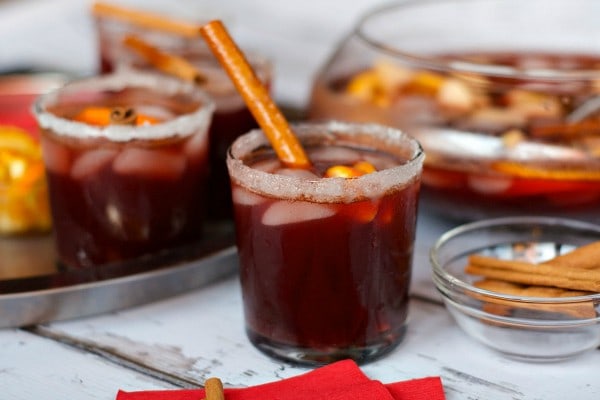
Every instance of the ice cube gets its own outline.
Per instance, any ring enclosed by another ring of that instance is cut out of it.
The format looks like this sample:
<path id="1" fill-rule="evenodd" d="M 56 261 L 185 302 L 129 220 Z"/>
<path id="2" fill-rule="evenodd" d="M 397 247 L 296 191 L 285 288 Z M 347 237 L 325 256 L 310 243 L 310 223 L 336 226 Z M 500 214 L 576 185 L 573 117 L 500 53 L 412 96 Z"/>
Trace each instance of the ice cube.
<path id="1" fill-rule="evenodd" d="M 264 172 L 273 173 L 279 168 L 281 167 L 281 163 L 280 163 L 279 159 L 275 158 L 271 159 L 267 159 L 259 161 L 253 164 L 252 163 L 252 168 L 255 169 L 259 170 Z"/>
<path id="2" fill-rule="evenodd" d="M 240 187 L 235 187 L 232 191 L 232 199 L 234 204 L 253 206 L 258 205 L 265 200 L 260 196 L 247 190 Z"/>
<path id="3" fill-rule="evenodd" d="M 310 152 L 310 159 L 315 162 L 325 162 L 333 164 L 340 164 L 349 165 L 353 164 L 362 158 L 358 152 L 351 149 L 340 147 L 321 147 Z"/>
<path id="4" fill-rule="evenodd" d="M 331 206 L 320 204 L 305 202 L 279 201 L 272 204 L 264 213 L 262 219 L 262 224 L 269 226 L 275 226 L 321 219 L 330 217 L 334 215 L 335 211 Z"/>
<path id="5" fill-rule="evenodd" d="M 71 171 L 71 176 L 75 179 L 79 180 L 92 177 L 105 166 L 110 163 L 117 155 L 117 150 L 111 149 L 98 149 L 85 152 L 77 158 L 73 164 Z"/>
<path id="6" fill-rule="evenodd" d="M 281 175 L 303 179 L 310 180 L 316 180 L 321 178 L 314 173 L 310 171 L 305 169 L 291 168 L 282 168 L 275 171 L 276 174 Z"/>
<path id="7" fill-rule="evenodd" d="M 132 147 L 124 150 L 114 159 L 113 168 L 117 174 L 128 175 L 133 175 L 146 178 L 163 179 L 171 180 L 180 178 L 186 167 L 186 160 L 184 156 L 177 153 L 160 150 L 154 150 Z"/>
<path id="8" fill-rule="evenodd" d="M 190 160 L 194 161 L 201 160 L 205 158 L 208 151 L 208 138 L 206 133 L 202 132 L 197 132 L 190 137 L 187 141 L 184 146 L 184 151 L 186 155 Z"/>
<path id="9" fill-rule="evenodd" d="M 45 139 L 42 137 L 41 143 L 44 162 L 46 170 L 58 174 L 65 175 L 69 173 L 71 166 L 71 153 L 66 147 L 50 139 Z"/>

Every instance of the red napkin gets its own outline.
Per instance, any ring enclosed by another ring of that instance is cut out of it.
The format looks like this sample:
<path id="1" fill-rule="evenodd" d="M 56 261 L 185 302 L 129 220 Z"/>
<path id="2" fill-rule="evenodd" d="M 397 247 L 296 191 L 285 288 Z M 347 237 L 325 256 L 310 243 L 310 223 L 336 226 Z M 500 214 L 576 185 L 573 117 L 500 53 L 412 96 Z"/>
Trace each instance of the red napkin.
<path id="1" fill-rule="evenodd" d="M 319 368 L 298 376 L 274 382 L 241 389 L 224 389 L 226 400 L 304 400 L 308 399 L 317 400 L 444 400 L 445 397 L 440 377 L 430 377 L 399 382 L 384 385 L 380 381 L 370 379 L 362 372 L 354 361 L 344 360 Z M 188 389 L 184 390 L 171 390 L 128 392 L 119 391 L 115 400 L 196 400 L 205 398 L 204 389 Z"/>

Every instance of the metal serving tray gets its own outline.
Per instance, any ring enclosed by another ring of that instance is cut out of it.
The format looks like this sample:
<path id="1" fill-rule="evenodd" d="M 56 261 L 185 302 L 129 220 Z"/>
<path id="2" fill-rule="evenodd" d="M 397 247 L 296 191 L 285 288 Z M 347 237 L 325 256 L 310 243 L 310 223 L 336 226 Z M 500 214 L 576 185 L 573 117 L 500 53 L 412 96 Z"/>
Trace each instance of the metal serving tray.
<path id="1" fill-rule="evenodd" d="M 96 268 L 81 270 L 60 270 L 53 267 L 57 264 L 52 258 L 50 238 L 37 239 L 17 247 L 10 243 L 1 243 L 0 249 L 6 255 L 8 250 L 13 249 L 13 257 L 23 255 L 37 259 L 41 267 L 47 271 L 42 274 L 20 277 L 0 278 L 0 328 L 19 327 L 75 318 L 118 310 L 162 299 L 194 289 L 200 288 L 236 272 L 238 267 L 237 252 L 230 232 L 225 235 L 208 235 L 207 239 L 194 245 L 157 254 L 125 263 L 107 265 Z M 6 257 L 0 257 L 0 270 L 6 263 Z M 49 263 L 54 271 L 47 272 Z"/>

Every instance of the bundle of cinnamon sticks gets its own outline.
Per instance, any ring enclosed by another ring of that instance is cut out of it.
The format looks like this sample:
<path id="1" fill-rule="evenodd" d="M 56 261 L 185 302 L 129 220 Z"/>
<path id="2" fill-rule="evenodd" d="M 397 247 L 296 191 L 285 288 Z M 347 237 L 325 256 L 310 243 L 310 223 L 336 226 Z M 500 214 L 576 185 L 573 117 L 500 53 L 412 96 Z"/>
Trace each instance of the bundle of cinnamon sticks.
<path id="1" fill-rule="evenodd" d="M 478 255 L 471 255 L 468 259 L 468 265 L 464 268 L 467 273 L 484 277 L 484 279 L 474 283 L 476 287 L 494 292 L 518 296 L 550 298 L 561 298 L 583 296 L 594 293 L 600 293 L 600 241 L 576 248 L 570 252 L 538 264 L 521 261 L 500 259 Z M 519 304 L 518 307 L 535 308 L 545 311 L 566 313 L 572 316 L 587 318 L 592 318 L 597 315 L 593 302 L 573 302 L 575 303 L 557 305 L 547 304 L 543 306 L 535 305 Z M 506 315 L 512 311 L 515 303 L 486 297 L 486 311 L 496 314 Z"/>

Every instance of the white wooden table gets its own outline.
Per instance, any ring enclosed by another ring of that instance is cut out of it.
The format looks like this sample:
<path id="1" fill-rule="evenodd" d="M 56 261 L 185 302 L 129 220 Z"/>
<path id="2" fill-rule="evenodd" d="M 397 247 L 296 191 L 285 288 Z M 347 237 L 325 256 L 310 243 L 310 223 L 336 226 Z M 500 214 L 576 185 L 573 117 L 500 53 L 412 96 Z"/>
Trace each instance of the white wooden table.
<path id="1" fill-rule="evenodd" d="M 306 371 L 268 358 L 256 350 L 245 337 L 238 277 L 234 275 L 207 287 L 159 302 L 110 314 L 22 329 L 0 329 L 0 399 L 21 400 L 112 400 L 119 389 L 137 390 L 199 386 L 208 376 L 219 376 L 227 386 L 242 387 L 290 377 Z M 371 378 L 387 382 L 434 375 L 441 375 L 448 400 L 468 399 L 505 400 L 600 399 L 600 379 L 597 372 L 600 362 L 600 350 L 570 361 L 553 364 L 528 364 L 508 360 L 476 344 L 459 330 L 441 304 L 431 282 L 427 253 L 434 239 L 450 226 L 423 213 L 419 223 L 408 331 L 402 344 L 387 357 L 362 367 Z M 179 5 L 208 8 L 235 23 L 234 30 L 244 45 L 266 51 L 277 67 L 276 94 L 278 99 L 297 106 L 304 104 L 312 75 L 344 33 L 349 29 L 360 11 L 373 4 L 372 0 L 307 1 L 295 4 L 271 0 L 248 2 L 240 0 L 207 0 L 191 2 L 182 0 Z M 0 15 L 0 67 L 8 68 L 25 64 L 37 64 L 50 68 L 70 68 L 78 72 L 89 72 L 95 65 L 96 50 L 91 37 L 92 29 L 85 15 L 90 1 L 48 0 L 4 1 Z M 159 4 L 159 0 L 138 1 L 144 4 Z"/>
<path id="2" fill-rule="evenodd" d="M 22 329 L 0 330 L 0 398 L 16 400 L 45 399 L 112 400 L 119 389 L 132 390 L 190 387 L 201 385 L 210 376 L 219 376 L 227 387 L 243 387 L 272 381 L 300 374 L 307 370 L 270 359 L 255 349 L 245 337 L 238 276 L 232 275 L 209 286 L 162 301 L 110 314 Z M 434 239 L 451 225 L 422 213 L 419 223 L 408 331 L 403 342 L 389 356 L 361 367 L 371 378 L 389 382 L 434 375 L 441 376 L 448 400 L 469 399 L 507 399 L 524 400 L 577 399 L 600 399 L 600 383 L 596 373 L 600 362 L 600 350 L 566 362 L 545 364 L 531 364 L 509 360 L 477 344 L 462 333 L 441 304 L 431 282 L 427 253 Z"/>

